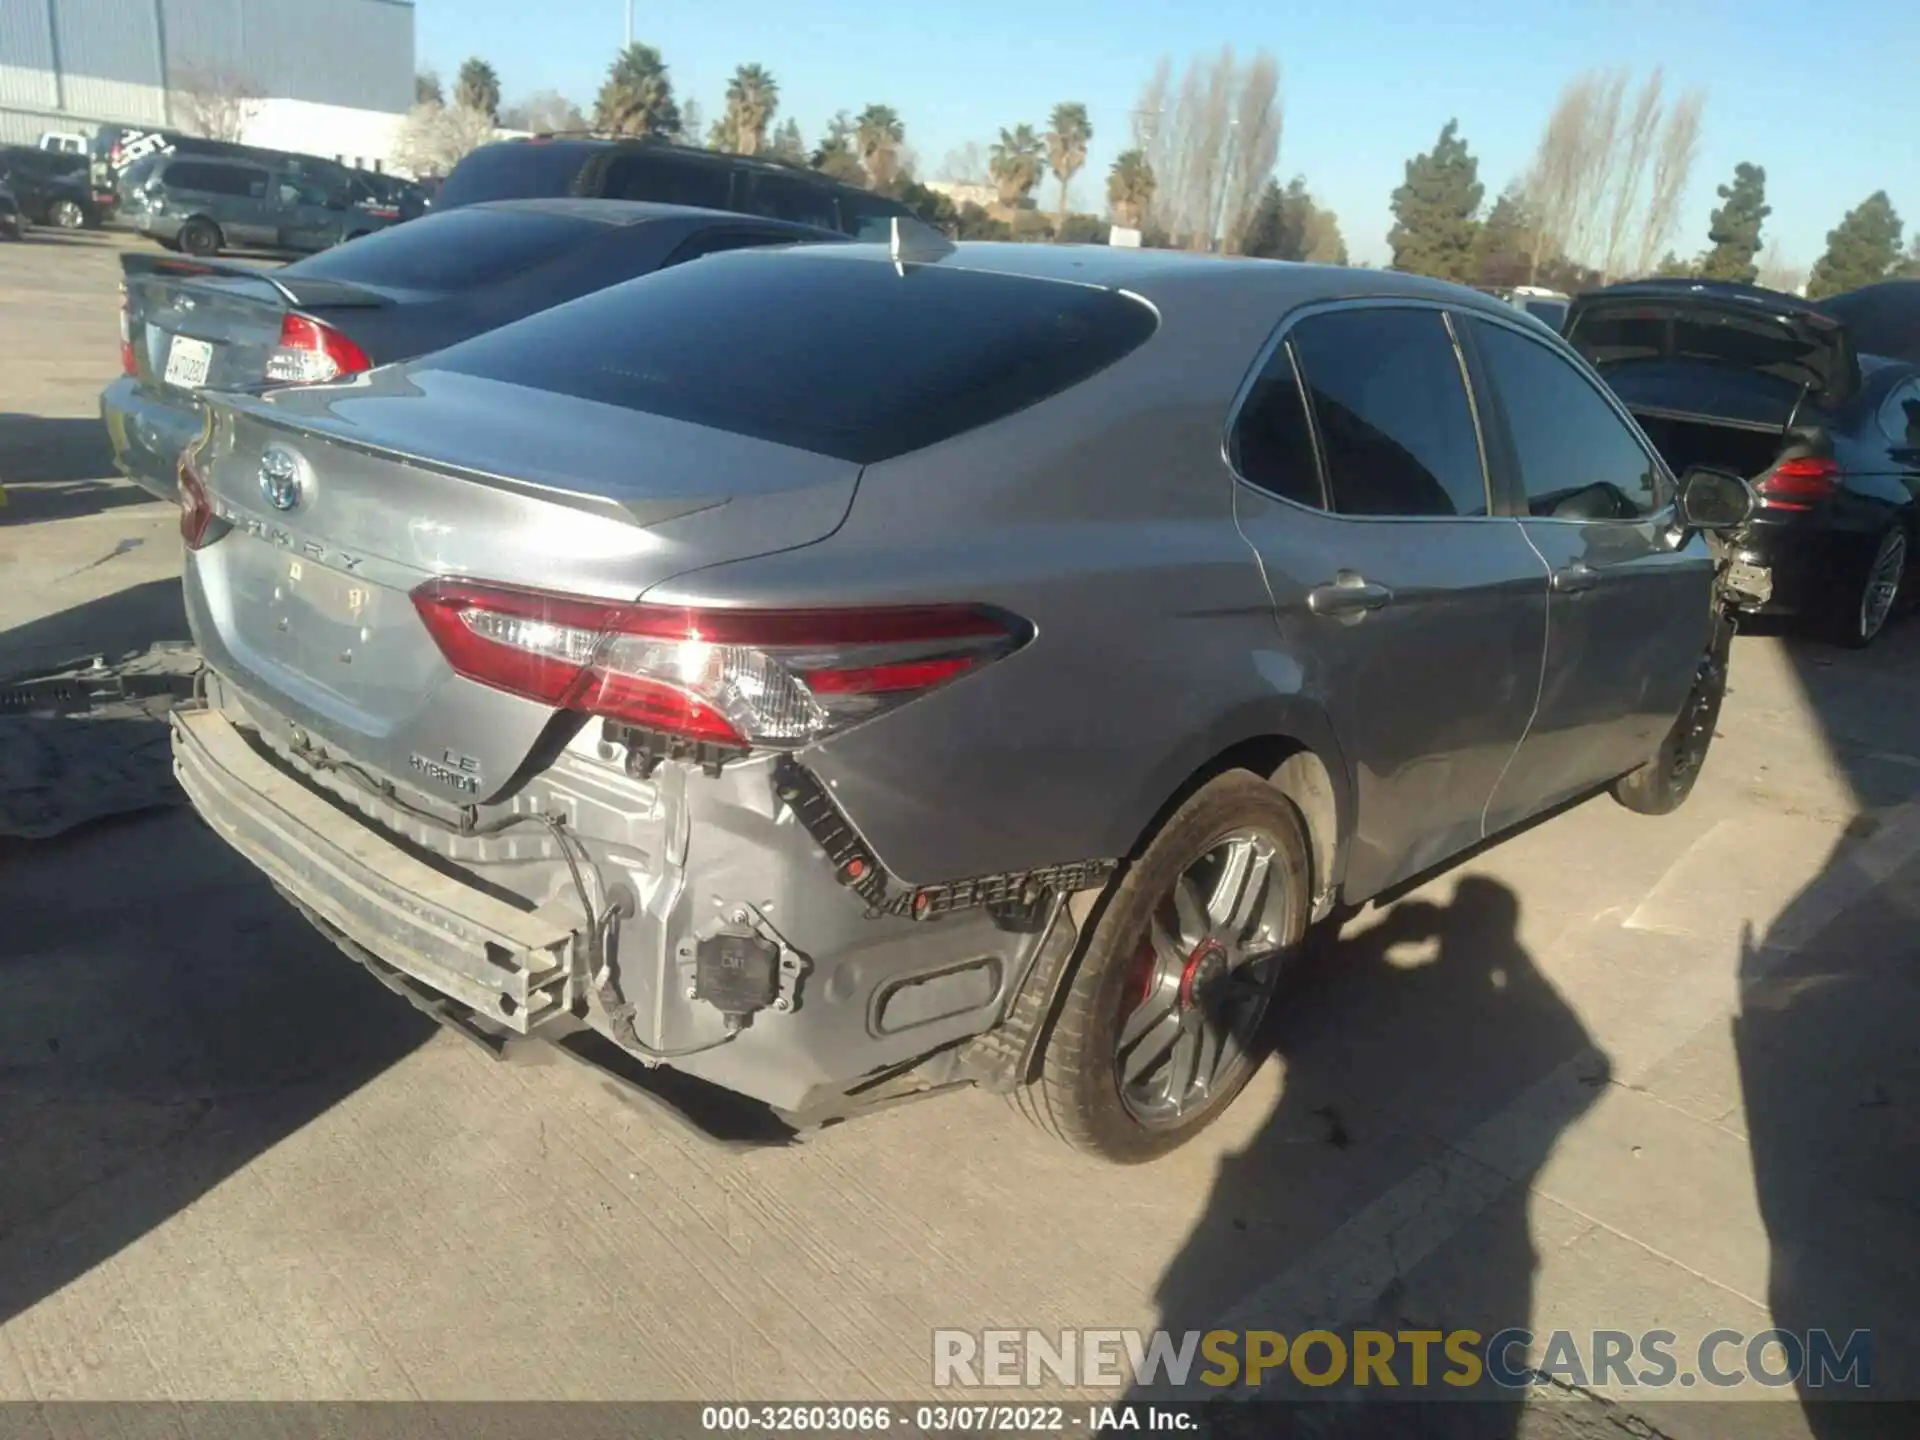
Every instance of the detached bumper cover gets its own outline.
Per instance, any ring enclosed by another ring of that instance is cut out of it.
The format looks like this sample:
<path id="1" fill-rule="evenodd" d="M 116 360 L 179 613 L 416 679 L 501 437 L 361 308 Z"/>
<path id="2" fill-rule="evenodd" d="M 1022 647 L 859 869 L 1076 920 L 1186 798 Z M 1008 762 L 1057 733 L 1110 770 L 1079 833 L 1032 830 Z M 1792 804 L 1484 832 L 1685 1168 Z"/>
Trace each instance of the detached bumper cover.
<path id="1" fill-rule="evenodd" d="M 208 708 L 181 708 L 171 714 L 174 772 L 199 814 L 244 856 L 313 915 L 388 965 L 507 1029 L 523 1034 L 564 1011 L 577 956 L 585 956 L 586 936 L 580 917 L 567 910 L 526 911 L 434 869 L 260 757 L 224 713 Z"/>

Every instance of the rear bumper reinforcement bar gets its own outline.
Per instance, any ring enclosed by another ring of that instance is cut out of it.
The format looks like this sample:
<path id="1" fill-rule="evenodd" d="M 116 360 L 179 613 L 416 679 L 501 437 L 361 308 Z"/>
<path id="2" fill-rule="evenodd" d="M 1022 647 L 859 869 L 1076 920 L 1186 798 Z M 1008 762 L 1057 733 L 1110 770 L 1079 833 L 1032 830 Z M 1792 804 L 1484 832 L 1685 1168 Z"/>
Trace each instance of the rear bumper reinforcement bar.
<path id="1" fill-rule="evenodd" d="M 529 912 L 436 870 L 262 758 L 224 714 L 212 708 L 182 707 L 171 712 L 174 772 L 200 815 L 291 898 L 337 933 L 405 976 L 464 1005 L 491 1025 L 523 1034 L 566 1010 L 577 957 L 587 953 L 583 919 L 558 906 Z"/>

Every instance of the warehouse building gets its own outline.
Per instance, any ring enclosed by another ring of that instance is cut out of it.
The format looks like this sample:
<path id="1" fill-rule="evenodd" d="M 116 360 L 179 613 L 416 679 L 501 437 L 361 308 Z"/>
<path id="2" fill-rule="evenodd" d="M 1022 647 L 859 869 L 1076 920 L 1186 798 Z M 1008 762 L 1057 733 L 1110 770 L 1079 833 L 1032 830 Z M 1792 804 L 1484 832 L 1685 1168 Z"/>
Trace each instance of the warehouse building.
<path id="1" fill-rule="evenodd" d="M 0 143 L 37 143 L 43 134 L 90 134 L 104 125 L 122 125 L 210 133 L 209 121 L 228 138 L 388 169 L 397 130 L 414 96 L 415 18 L 412 0 L 0 0 Z"/>

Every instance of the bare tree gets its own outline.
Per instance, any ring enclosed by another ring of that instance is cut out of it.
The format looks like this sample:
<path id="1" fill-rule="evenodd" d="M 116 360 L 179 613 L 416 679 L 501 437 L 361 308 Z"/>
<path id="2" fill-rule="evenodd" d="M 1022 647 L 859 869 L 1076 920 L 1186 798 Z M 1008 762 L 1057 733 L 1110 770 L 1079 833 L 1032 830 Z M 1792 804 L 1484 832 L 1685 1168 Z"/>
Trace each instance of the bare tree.
<path id="1" fill-rule="evenodd" d="M 248 124 L 258 115 L 265 94 L 259 85 L 242 73 L 221 67 L 187 67 L 178 72 L 171 105 L 177 122 L 187 133 L 204 138 L 232 142 L 243 140 Z"/>
<path id="2" fill-rule="evenodd" d="M 1691 90 L 1678 97 L 1667 117 L 1653 164 L 1651 183 L 1634 260 L 1635 275 L 1652 274 L 1672 239 L 1697 157 L 1705 98 L 1701 91 Z"/>
<path id="3" fill-rule="evenodd" d="M 496 138 L 497 128 L 489 115 L 460 105 L 444 107 L 426 103 L 413 106 L 396 134 L 394 150 L 396 163 L 415 176 L 446 175 L 467 153 Z"/>
<path id="4" fill-rule="evenodd" d="M 970 141 L 948 152 L 935 178 L 943 182 L 967 185 L 986 185 L 991 183 L 988 159 L 984 149 L 978 142 Z"/>
<path id="5" fill-rule="evenodd" d="M 1545 129 L 1522 187 L 1536 224 L 1529 246 L 1529 272 L 1536 275 L 1550 260 L 1561 259 L 1599 270 L 1605 279 L 1617 278 L 1627 268 L 1646 274 L 1671 236 L 1696 153 L 1704 99 L 1698 92 L 1686 92 L 1669 109 L 1664 100 L 1664 76 L 1658 68 L 1643 82 L 1628 108 L 1629 73 L 1619 68 L 1585 73 L 1564 87 Z"/>
<path id="6" fill-rule="evenodd" d="M 1604 283 L 1618 277 L 1629 233 L 1642 208 L 1643 183 L 1658 140 L 1663 110 L 1662 97 L 1663 71 L 1657 66 L 1641 87 L 1620 139 L 1620 164 L 1613 180 L 1603 262 L 1600 266 Z"/>
<path id="7" fill-rule="evenodd" d="M 1167 231 L 1177 242 L 1198 250 L 1212 249 L 1223 234 L 1237 237 L 1245 228 L 1278 158 L 1283 113 L 1278 94 L 1279 66 L 1265 51 L 1243 67 L 1228 46 L 1215 56 L 1190 60 L 1174 91 L 1171 61 L 1161 59 L 1133 114 L 1134 139 L 1156 181 L 1145 225 Z"/>
<path id="8" fill-rule="evenodd" d="M 1791 294 L 1798 293 L 1807 280 L 1807 268 L 1794 263 L 1785 253 L 1777 242 L 1771 240 L 1758 258 L 1756 284 L 1767 288 Z"/>

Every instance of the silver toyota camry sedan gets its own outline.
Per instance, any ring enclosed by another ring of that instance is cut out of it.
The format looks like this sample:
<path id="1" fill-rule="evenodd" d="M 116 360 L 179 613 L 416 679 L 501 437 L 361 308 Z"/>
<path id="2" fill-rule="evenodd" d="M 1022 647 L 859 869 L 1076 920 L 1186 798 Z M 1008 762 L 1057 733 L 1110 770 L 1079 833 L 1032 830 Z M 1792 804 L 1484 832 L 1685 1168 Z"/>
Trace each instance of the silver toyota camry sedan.
<path id="1" fill-rule="evenodd" d="M 1365 901 L 1563 800 L 1600 788 L 1650 814 L 1677 806 L 1699 773 L 1723 691 L 1730 628 L 1712 533 L 1741 524 L 1754 500 L 1741 478 L 1704 468 L 1676 478 L 1592 371 L 1552 333 L 1490 297 L 1405 275 L 1142 251 L 945 243 L 901 225 L 891 243 L 724 253 L 613 288 L 421 358 L 310 388 L 210 397 L 206 430 L 179 468 L 187 607 L 206 663 L 204 701 L 175 713 L 175 767 L 198 812 L 344 952 L 490 1048 L 586 1033 L 759 1102 L 799 1125 L 956 1083 L 994 1088 L 1068 1143 L 1121 1163 L 1164 1154 L 1218 1116 L 1261 1060 L 1262 1020 L 1287 955 L 1335 907 Z"/>

